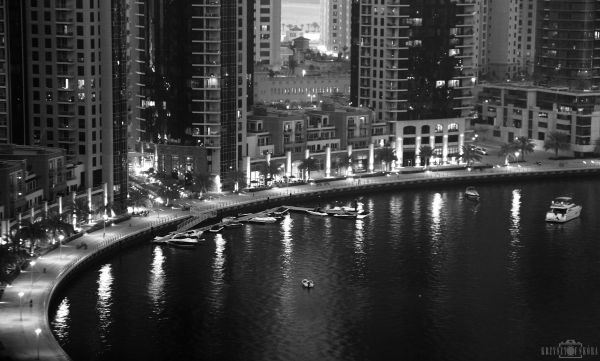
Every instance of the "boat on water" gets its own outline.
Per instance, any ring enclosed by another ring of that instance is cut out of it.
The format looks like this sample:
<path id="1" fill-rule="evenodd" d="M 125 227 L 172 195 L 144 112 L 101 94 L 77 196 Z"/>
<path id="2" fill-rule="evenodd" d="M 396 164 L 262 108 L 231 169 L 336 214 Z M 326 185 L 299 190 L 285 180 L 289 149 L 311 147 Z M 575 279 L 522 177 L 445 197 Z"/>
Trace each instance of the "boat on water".
<path id="1" fill-rule="evenodd" d="M 472 186 L 468 186 L 465 191 L 465 195 L 468 199 L 475 200 L 479 200 L 480 196 L 477 190 Z"/>
<path id="2" fill-rule="evenodd" d="M 200 240 L 196 237 L 190 237 L 184 233 L 178 233 L 168 240 L 165 243 L 170 246 L 180 248 L 193 248 L 199 244 Z"/>
<path id="3" fill-rule="evenodd" d="M 152 241 L 152 243 L 157 244 L 168 244 L 170 240 L 188 239 L 186 238 L 193 239 L 199 239 L 203 232 L 202 230 L 195 229 L 197 230 L 190 230 L 182 232 L 173 231 L 163 236 L 156 236 Z"/>
<path id="4" fill-rule="evenodd" d="M 546 214 L 546 221 L 549 222 L 563 223 L 571 220 L 580 216 L 582 208 L 580 205 L 576 205 L 571 197 L 562 196 L 556 198 L 552 201 L 549 209 Z"/>
<path id="5" fill-rule="evenodd" d="M 243 224 L 239 222 L 232 222 L 224 224 L 225 228 L 239 228 L 243 227 Z"/>
<path id="6" fill-rule="evenodd" d="M 249 219 L 248 222 L 254 223 L 265 224 L 275 223 L 279 221 L 279 219 L 275 217 L 267 216 L 257 216 Z"/>
<path id="7" fill-rule="evenodd" d="M 314 286 L 314 282 L 311 280 L 307 279 L 303 279 L 301 283 L 304 288 L 313 288 Z"/>
<path id="8" fill-rule="evenodd" d="M 284 216 L 289 213 L 289 209 L 285 207 L 278 207 L 278 208 L 274 210 L 271 212 L 273 216 Z"/>
<path id="9" fill-rule="evenodd" d="M 224 228 L 224 226 L 219 224 L 212 226 L 209 230 L 209 232 L 216 233 L 221 232 Z"/>
<path id="10" fill-rule="evenodd" d="M 228 223 L 235 222 L 237 221 L 237 217 L 233 216 L 228 216 L 230 217 L 225 217 L 222 219 L 222 223 Z"/>
<path id="11" fill-rule="evenodd" d="M 311 215 L 322 216 L 327 216 L 328 214 L 328 213 L 323 211 L 320 207 L 318 207 L 311 210 L 306 210 L 307 213 Z"/>
<path id="12" fill-rule="evenodd" d="M 336 213 L 332 215 L 335 217 L 345 219 L 357 219 L 357 213 L 355 212 L 342 212 L 340 213 Z"/>
<path id="13" fill-rule="evenodd" d="M 161 244 L 166 243 L 166 241 L 172 238 L 178 232 L 169 232 L 168 234 L 161 236 L 155 236 L 153 240 L 152 239 L 152 243 L 157 244 Z"/>

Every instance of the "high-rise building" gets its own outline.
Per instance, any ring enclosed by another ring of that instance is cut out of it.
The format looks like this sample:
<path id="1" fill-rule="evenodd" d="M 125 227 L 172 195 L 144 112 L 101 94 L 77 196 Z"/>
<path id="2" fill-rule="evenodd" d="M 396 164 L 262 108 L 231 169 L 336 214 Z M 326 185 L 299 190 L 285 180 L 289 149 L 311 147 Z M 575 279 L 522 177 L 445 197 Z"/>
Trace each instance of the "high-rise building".
<path id="1" fill-rule="evenodd" d="M 345 53 L 349 51 L 351 43 L 351 1 L 325 0 L 321 0 L 321 42 L 328 51 L 336 53 L 340 52 Z"/>
<path id="2" fill-rule="evenodd" d="M 248 61 L 253 50 L 248 46 L 253 43 L 247 39 L 247 26 L 254 3 L 231 0 L 212 1 L 197 0 L 157 2 L 152 13 L 153 34 L 151 55 L 153 62 L 154 82 L 152 88 L 155 93 L 153 101 L 158 117 L 149 120 L 147 127 L 154 142 L 206 148 L 207 170 L 191 169 L 191 164 L 205 164 L 181 159 L 176 162 L 162 162 L 161 164 L 177 164 L 177 171 L 207 172 L 222 179 L 238 168 L 247 151 L 244 146 L 246 134 L 247 93 L 251 79 L 248 69 Z"/>
<path id="3" fill-rule="evenodd" d="M 564 87 L 581 90 L 597 90 L 600 83 L 600 64 L 597 60 L 600 46 L 600 32 L 598 28 L 598 22 L 600 18 L 600 3 L 593 0 L 572 0 L 568 1 L 552 0 L 546 0 L 538 4 L 535 75 L 535 79 L 538 84 L 552 86 Z"/>
<path id="4" fill-rule="evenodd" d="M 25 115 L 29 131 L 27 144 L 61 148 L 65 150 L 68 164 L 83 164 L 82 181 L 81 187 L 95 187 L 108 182 L 109 199 L 120 202 L 125 200 L 127 191 L 127 153 L 123 145 L 126 141 L 125 75 L 125 0 L 102 1 L 98 0 L 58 0 L 52 1 L 24 1 L 24 44 L 23 48 L 25 68 Z"/>
<path id="5" fill-rule="evenodd" d="M 9 78 L 10 74 L 9 70 L 8 39 L 8 8 L 7 3 L 3 1 L 0 5 L 0 53 L 4 55 L 0 57 L 0 144 L 10 144 L 12 139 L 9 114 L 9 103 L 10 99 L 9 94 Z"/>
<path id="6" fill-rule="evenodd" d="M 488 80 L 523 79 L 531 76 L 533 71 L 535 48 L 535 35 L 536 31 L 535 20 L 537 2 L 533 0 L 516 1 L 512 0 L 481 0 L 476 7 L 479 15 L 477 20 L 479 57 L 479 73 Z"/>
<path id="7" fill-rule="evenodd" d="M 254 3 L 254 58 L 254 63 L 267 64 L 274 68 L 280 68 L 281 64 L 280 54 L 281 38 L 281 0 L 258 0 L 249 2 L 248 6 Z"/>
<path id="8" fill-rule="evenodd" d="M 358 88 L 351 95 L 351 105 L 373 109 L 375 113 L 374 123 L 388 123 L 392 132 L 389 143 L 395 143 L 397 151 L 406 164 L 420 161 L 418 155 L 421 144 L 428 144 L 444 153 L 442 159 L 446 162 L 449 156 L 458 155 L 464 140 L 465 121 L 472 113 L 472 89 L 477 80 L 477 61 L 474 29 L 476 13 L 475 2 L 468 0 L 393 0 L 379 6 L 369 1 L 358 0 L 353 2 L 352 84 Z"/>

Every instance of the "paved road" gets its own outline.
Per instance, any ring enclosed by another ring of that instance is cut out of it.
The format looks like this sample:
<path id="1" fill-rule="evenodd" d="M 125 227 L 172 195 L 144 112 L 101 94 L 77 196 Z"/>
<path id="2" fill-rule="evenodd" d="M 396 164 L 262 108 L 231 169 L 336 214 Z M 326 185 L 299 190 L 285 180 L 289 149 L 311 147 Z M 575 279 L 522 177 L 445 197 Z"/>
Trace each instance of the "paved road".
<path id="1" fill-rule="evenodd" d="M 40 359 L 51 360 L 69 360 L 68 356 L 61 349 L 51 334 L 48 323 L 46 302 L 53 285 L 73 262 L 122 237 L 127 234 L 147 229 L 156 223 L 187 217 L 190 213 L 179 210 L 165 209 L 152 213 L 150 217 L 133 218 L 131 221 L 108 227 L 104 239 L 102 230 L 89 234 L 43 256 L 36 260 L 35 266 L 24 271 L 5 292 L 0 302 L 0 360 L 7 355 L 13 360 L 33 360 L 37 358 L 39 349 Z M 250 203 L 308 192 L 395 182 L 417 181 L 430 178 L 445 179 L 486 174 L 500 174 L 590 168 L 600 168 L 600 160 L 586 160 L 552 161 L 548 160 L 548 153 L 537 152 L 527 157 L 528 161 L 517 166 L 495 168 L 482 171 L 448 170 L 420 173 L 373 177 L 358 179 L 331 180 L 328 184 L 314 185 L 305 185 L 283 188 L 276 188 L 255 193 L 215 195 L 215 199 L 208 201 L 190 200 L 182 201 L 194 206 L 194 215 L 212 211 L 227 206 Z M 504 160 L 492 154 L 483 158 L 481 163 L 501 164 Z M 87 249 L 76 247 L 82 241 L 88 245 Z M 42 329 L 39 337 L 34 333 L 37 328 Z M 19 292 L 24 292 L 20 306 Z M 534 164 L 541 160 L 541 165 Z"/>

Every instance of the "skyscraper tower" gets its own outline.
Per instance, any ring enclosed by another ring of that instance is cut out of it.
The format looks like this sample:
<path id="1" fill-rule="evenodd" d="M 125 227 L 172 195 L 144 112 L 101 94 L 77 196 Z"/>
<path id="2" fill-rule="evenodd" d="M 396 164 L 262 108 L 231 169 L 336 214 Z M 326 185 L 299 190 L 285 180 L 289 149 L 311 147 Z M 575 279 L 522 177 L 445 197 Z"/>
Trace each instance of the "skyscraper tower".
<path id="1" fill-rule="evenodd" d="M 321 41 L 327 50 L 336 53 L 349 51 L 351 43 L 351 1 L 325 0 L 321 0 Z"/>
<path id="2" fill-rule="evenodd" d="M 600 4 L 593 0 L 572 0 L 568 1 L 552 0 L 547 0 L 538 3 L 535 79 L 540 85 L 566 87 L 576 90 L 597 90 L 600 83 L 600 63 L 597 59 L 599 55 L 598 50 L 600 46 L 600 32 L 597 27 L 600 19 Z"/>
<path id="3" fill-rule="evenodd" d="M 387 1 L 385 5 L 374 5 L 369 1 L 354 1 L 354 18 L 359 22 L 353 22 L 354 32 L 358 37 L 353 38 L 354 48 L 352 56 L 354 82 L 359 86 L 351 100 L 353 105 L 371 108 L 375 111 L 377 119 L 384 122 L 468 116 L 471 108 L 471 90 L 476 81 L 476 60 L 474 30 L 475 3 L 467 0 L 397 0 Z"/>
<path id="4" fill-rule="evenodd" d="M 82 164 L 81 187 L 94 187 L 108 182 L 109 200 L 124 201 L 127 190 L 127 153 L 121 147 L 127 136 L 122 130 L 125 125 L 125 56 L 124 49 L 125 33 L 124 0 L 101 1 L 97 0 L 57 0 L 51 1 L 25 1 L 24 31 L 25 87 L 25 112 L 29 130 L 28 144 L 63 148 L 66 152 L 68 163 Z"/>
<path id="5" fill-rule="evenodd" d="M 479 14 L 478 21 L 479 39 L 478 37 L 480 74 L 484 74 L 487 80 L 525 79 L 532 75 L 533 71 L 535 48 L 535 37 L 536 29 L 535 22 L 537 1 L 533 0 L 516 1 L 512 0 L 483 0 L 476 5 Z"/>
<path id="6" fill-rule="evenodd" d="M 267 64 L 274 68 L 280 68 L 281 64 L 280 54 L 281 38 L 281 0 L 259 0 L 257 1 L 248 1 L 248 7 L 253 4 L 255 21 L 254 26 L 254 63 Z"/>

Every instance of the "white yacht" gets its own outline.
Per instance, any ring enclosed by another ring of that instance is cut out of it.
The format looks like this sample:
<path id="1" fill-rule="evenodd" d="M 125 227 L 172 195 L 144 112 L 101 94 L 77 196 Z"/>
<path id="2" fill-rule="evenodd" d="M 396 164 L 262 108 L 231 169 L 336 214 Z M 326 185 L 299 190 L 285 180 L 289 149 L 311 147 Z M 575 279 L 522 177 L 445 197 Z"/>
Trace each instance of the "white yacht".
<path id="1" fill-rule="evenodd" d="M 469 199 L 475 200 L 479 200 L 480 196 L 477 190 L 472 186 L 470 186 L 466 188 L 465 192 L 465 196 Z"/>
<path id="2" fill-rule="evenodd" d="M 546 214 L 546 222 L 552 222 L 563 223 L 573 219 L 579 217 L 583 206 L 577 205 L 573 202 L 572 197 L 566 197 L 564 196 L 555 198 L 551 203 L 550 208 Z"/>

